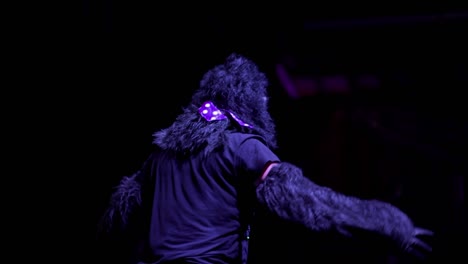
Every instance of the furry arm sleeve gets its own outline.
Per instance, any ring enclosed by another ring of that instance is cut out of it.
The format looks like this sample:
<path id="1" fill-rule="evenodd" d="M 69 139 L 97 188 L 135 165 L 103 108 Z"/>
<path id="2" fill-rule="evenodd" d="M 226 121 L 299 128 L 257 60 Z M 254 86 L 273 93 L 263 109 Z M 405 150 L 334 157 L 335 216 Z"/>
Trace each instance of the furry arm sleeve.
<path id="1" fill-rule="evenodd" d="M 415 227 L 409 217 L 399 209 L 386 202 L 374 200 L 365 200 L 338 193 L 329 188 L 319 186 L 304 176 L 301 169 L 289 163 L 283 162 L 273 168 L 263 182 L 257 187 L 256 194 L 260 203 L 282 219 L 298 223 L 313 231 L 336 231 L 347 236 L 353 235 L 355 230 L 362 230 L 379 234 L 389 238 L 402 250 L 419 255 L 424 255 L 424 251 L 431 251 L 430 247 L 418 238 L 419 235 L 432 235 L 431 231 Z"/>
<path id="2" fill-rule="evenodd" d="M 125 229 L 129 223 L 129 219 L 142 204 L 142 186 L 139 180 L 141 174 L 140 170 L 131 176 L 127 176 L 122 178 L 118 186 L 117 185 L 110 199 L 110 204 L 105 212 L 102 220 L 103 228 L 109 231 L 113 229 Z"/>
<path id="3" fill-rule="evenodd" d="M 136 226 L 141 219 L 144 213 L 146 213 L 144 204 L 150 202 L 153 187 L 148 175 L 150 175 L 149 170 L 152 159 L 152 154 L 150 156 L 139 170 L 130 176 L 126 176 L 121 179 L 118 185 L 114 187 L 109 203 L 100 221 L 100 231 L 107 232 L 128 230 L 131 225 Z"/>

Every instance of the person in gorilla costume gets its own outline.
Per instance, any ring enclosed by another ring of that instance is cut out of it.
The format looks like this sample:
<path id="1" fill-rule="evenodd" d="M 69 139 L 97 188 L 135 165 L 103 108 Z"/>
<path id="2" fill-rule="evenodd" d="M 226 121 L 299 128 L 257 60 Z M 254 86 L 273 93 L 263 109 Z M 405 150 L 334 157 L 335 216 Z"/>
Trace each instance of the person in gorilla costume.
<path id="1" fill-rule="evenodd" d="M 329 188 L 318 185 L 304 175 L 301 169 L 293 164 L 280 159 L 274 152 L 277 147 L 274 122 L 268 111 L 267 77 L 254 62 L 234 52 L 224 62 L 205 73 L 189 104 L 170 126 L 153 134 L 155 149 L 135 174 L 123 177 L 110 198 L 110 202 L 101 222 L 104 233 L 115 234 L 132 248 L 132 256 L 127 263 L 244 263 L 248 261 L 249 234 L 255 208 L 262 208 L 282 220 L 302 226 L 313 233 L 333 233 L 348 237 L 358 236 L 361 231 L 374 233 L 385 238 L 403 252 L 422 254 L 432 249 L 420 239 L 420 235 L 432 235 L 430 231 L 416 227 L 406 214 L 391 204 L 375 200 L 366 200 L 341 194 Z"/>

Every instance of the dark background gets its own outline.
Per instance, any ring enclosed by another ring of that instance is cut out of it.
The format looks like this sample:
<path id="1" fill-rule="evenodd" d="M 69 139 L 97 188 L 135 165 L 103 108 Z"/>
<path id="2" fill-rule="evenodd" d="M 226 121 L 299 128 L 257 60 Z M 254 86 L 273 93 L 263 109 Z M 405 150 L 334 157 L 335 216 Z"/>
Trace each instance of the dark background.
<path id="1" fill-rule="evenodd" d="M 238 52 L 255 60 L 271 81 L 271 112 L 277 123 L 280 157 L 299 165 L 312 180 L 345 193 L 365 198 L 381 199 L 397 205 L 413 217 L 416 224 L 436 231 L 434 262 L 460 263 L 455 259 L 464 257 L 461 240 L 466 236 L 465 212 L 467 124 L 464 114 L 465 94 L 468 83 L 468 59 L 466 35 L 468 23 L 468 10 L 460 4 L 415 2 L 402 4 L 344 4 L 331 2 L 327 5 L 308 3 L 297 5 L 282 3 L 257 6 L 233 2 L 216 5 L 176 3 L 163 5 L 152 1 L 83 0 L 34 14 L 40 19 L 28 23 L 24 30 L 33 33 L 19 46 L 31 61 L 26 64 L 17 61 L 12 67 L 23 66 L 32 71 L 25 85 L 30 89 L 24 98 L 32 108 L 31 114 L 41 123 L 27 137 L 41 136 L 45 148 L 55 145 L 51 170 L 60 174 L 52 183 L 64 199 L 50 196 L 52 228 L 61 230 L 51 247 L 66 250 L 46 250 L 60 260 L 59 251 L 75 260 L 93 254 L 95 226 L 112 189 L 121 177 L 133 173 L 150 152 L 153 132 L 169 125 L 189 100 L 203 73 L 223 60 L 230 52 Z M 319 82 L 317 91 L 308 89 L 296 98 L 290 97 L 275 71 L 277 65 L 285 66 L 293 80 Z M 278 236 L 288 246 L 283 255 L 288 260 L 288 253 L 306 245 L 278 230 Z M 348 82 L 343 92 L 333 90 L 337 85 L 324 85 L 325 78 L 339 76 Z M 369 87 L 359 82 L 361 76 L 371 76 L 376 82 Z M 28 84 L 39 81 L 41 88 L 37 89 Z M 307 260 L 314 255 L 299 255 Z M 38 104 L 44 110 L 35 113 Z"/>

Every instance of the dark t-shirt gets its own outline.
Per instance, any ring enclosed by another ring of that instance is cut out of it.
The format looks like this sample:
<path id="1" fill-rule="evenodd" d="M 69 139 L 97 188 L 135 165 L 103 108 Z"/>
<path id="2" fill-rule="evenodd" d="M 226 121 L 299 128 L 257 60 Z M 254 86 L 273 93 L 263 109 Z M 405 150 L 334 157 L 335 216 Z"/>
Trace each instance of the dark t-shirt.
<path id="1" fill-rule="evenodd" d="M 256 135 L 237 133 L 231 133 L 223 149 L 208 156 L 196 155 L 184 160 L 178 160 L 166 153 L 162 152 L 154 154 L 147 171 L 154 185 L 154 197 L 148 242 L 150 250 L 152 263 L 160 263 L 176 260 L 182 260 L 186 263 L 235 263 L 239 261 L 240 243 L 242 231 L 241 214 L 245 208 L 241 206 L 241 202 L 245 197 L 249 197 L 248 190 L 253 190 L 254 182 L 260 178 L 268 163 L 280 160 L 264 143 L 263 139 Z"/>

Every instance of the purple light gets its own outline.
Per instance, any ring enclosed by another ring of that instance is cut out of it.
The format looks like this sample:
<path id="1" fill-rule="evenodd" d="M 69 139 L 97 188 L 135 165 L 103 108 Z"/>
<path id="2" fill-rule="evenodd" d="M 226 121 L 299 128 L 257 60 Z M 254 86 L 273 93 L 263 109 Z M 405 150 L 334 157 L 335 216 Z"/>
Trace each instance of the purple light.
<path id="1" fill-rule="evenodd" d="M 216 107 L 211 101 L 205 101 L 199 109 L 199 111 L 200 115 L 206 119 L 207 121 L 211 121 L 222 120 L 227 118 L 227 116 L 223 114 L 223 112 Z M 253 128 L 253 126 L 244 122 L 240 119 L 233 113 L 227 110 L 224 110 L 229 113 L 238 124 L 245 127 Z"/>

